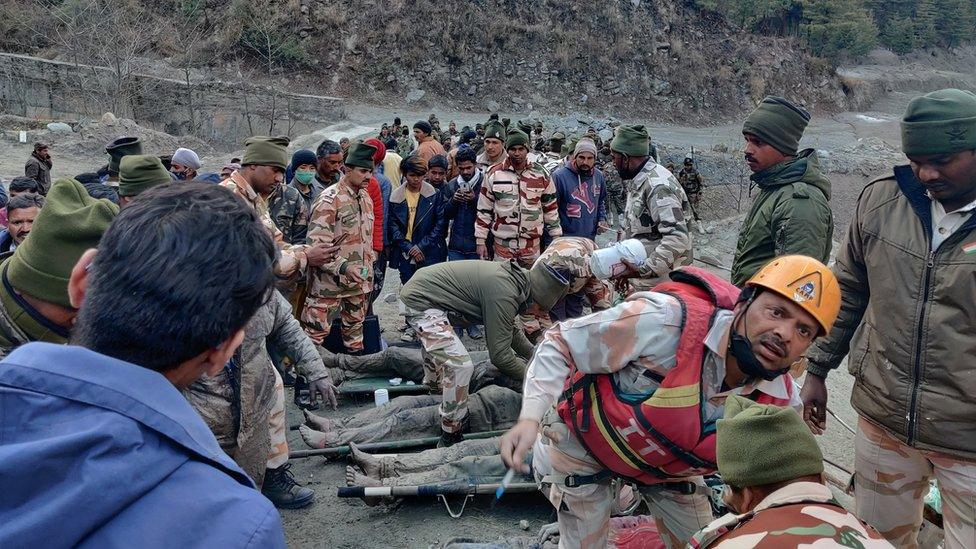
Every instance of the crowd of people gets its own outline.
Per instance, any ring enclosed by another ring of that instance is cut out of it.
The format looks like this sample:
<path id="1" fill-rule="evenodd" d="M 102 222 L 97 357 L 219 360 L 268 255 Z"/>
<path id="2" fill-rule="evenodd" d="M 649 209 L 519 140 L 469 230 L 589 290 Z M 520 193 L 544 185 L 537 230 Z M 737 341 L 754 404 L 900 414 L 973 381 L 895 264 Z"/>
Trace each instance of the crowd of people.
<path id="1" fill-rule="evenodd" d="M 693 265 L 695 205 L 703 199 L 704 180 L 689 153 L 679 172 L 658 162 L 646 126 L 618 124 L 605 142 L 593 128 L 578 136 L 492 115 L 474 127 L 441 126 L 435 114 L 408 127 L 398 118 L 367 139 L 323 140 L 315 150 L 289 150 L 289 138 L 257 136 L 245 140 L 243 154 L 210 173 L 194 150 L 180 148 L 165 157 L 146 153 L 138 136 L 123 136 L 107 145 L 108 164 L 93 172 L 52 179 L 51 147 L 37 142 L 21 176 L 7 185 L 0 249 L 0 478 L 4 478 L 0 546 L 120 545 L 138 537 L 149 545 L 284 546 L 279 511 L 313 505 L 315 492 L 296 481 L 289 468 L 286 385 L 306 417 L 300 435 L 313 448 L 352 446 L 349 486 L 379 487 L 517 471 L 537 482 L 558 515 L 559 547 L 606 547 L 612 516 L 640 498 L 667 547 L 916 546 L 929 480 L 938 480 L 947 548 L 976 547 L 976 464 L 973 297 L 976 293 L 976 94 L 948 88 L 912 100 L 902 122 L 902 147 L 910 163 L 864 186 L 841 248 L 833 251 L 830 185 L 813 150 L 799 148 L 811 114 L 781 97 L 766 97 L 743 122 L 744 159 L 759 190 L 741 227 L 729 280 Z M 855 379 L 852 401 L 858 415 L 853 512 L 842 508 L 825 485 L 823 457 L 814 436 L 826 429 L 827 375 L 846 358 Z M 427 390 L 347 418 L 329 419 L 312 413 L 320 405 L 338 408 L 338 385 L 366 377 L 402 377 Z M 396 299 L 406 345 L 385 345 L 373 307 L 393 269 L 402 283 Z M 355 444 L 436 435 L 438 448 L 394 458 L 371 456 Z M 597 236 L 609 231 L 643 249 L 639 257 L 623 256 L 610 272 L 597 268 Z M 715 519 L 705 475 L 722 477 L 727 515 Z M 484 440 L 467 434 L 504 429 L 506 435 Z M 488 352 L 472 354 L 466 344 L 481 338 Z"/>

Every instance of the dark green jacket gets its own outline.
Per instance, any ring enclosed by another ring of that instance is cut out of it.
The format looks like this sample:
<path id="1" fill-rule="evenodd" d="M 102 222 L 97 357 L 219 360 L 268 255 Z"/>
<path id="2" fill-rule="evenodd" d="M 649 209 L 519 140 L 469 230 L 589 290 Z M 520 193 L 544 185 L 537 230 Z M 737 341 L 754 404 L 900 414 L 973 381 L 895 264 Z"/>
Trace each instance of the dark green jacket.
<path id="1" fill-rule="evenodd" d="M 751 179 L 759 186 L 759 192 L 741 229 L 733 263 L 731 281 L 740 287 L 764 265 L 776 256 L 795 254 L 806 255 L 827 263 L 832 245 L 833 219 L 829 204 L 831 182 L 820 172 L 818 159 L 813 148 L 800 151 L 797 157 L 752 175 Z"/>
<path id="2" fill-rule="evenodd" d="M 68 339 L 64 329 L 54 325 L 41 316 L 38 312 L 23 306 L 24 302 L 16 298 L 8 289 L 5 273 L 8 262 L 6 260 L 13 253 L 8 253 L 0 257 L 3 261 L 0 265 L 0 275 L 4 279 L 0 287 L 0 358 L 4 357 L 15 348 L 32 341 L 38 341 L 61 344 L 67 343 Z"/>
<path id="3" fill-rule="evenodd" d="M 932 221 L 930 200 L 908 165 L 896 167 L 892 176 L 867 184 L 858 200 L 845 242 L 838 251 L 834 270 L 843 293 L 840 313 L 829 336 L 814 343 L 809 352 L 807 372 L 823 377 L 848 357 L 848 368 L 855 379 L 851 400 L 860 415 L 914 448 L 943 452 L 970 460 L 976 459 L 976 310 L 973 305 L 976 289 L 976 218 L 974 214 L 935 250 L 931 250 Z"/>
<path id="4" fill-rule="evenodd" d="M 452 322 L 461 325 L 484 324 L 486 343 L 491 362 L 502 372 L 513 379 L 520 380 L 524 378 L 526 363 L 533 351 L 533 347 L 524 334 L 516 325 L 516 317 L 528 305 L 530 298 L 530 284 L 528 272 L 511 263 L 469 260 L 440 263 L 420 269 L 401 289 L 400 298 L 406 306 L 419 311 L 434 308 L 446 312 Z"/>

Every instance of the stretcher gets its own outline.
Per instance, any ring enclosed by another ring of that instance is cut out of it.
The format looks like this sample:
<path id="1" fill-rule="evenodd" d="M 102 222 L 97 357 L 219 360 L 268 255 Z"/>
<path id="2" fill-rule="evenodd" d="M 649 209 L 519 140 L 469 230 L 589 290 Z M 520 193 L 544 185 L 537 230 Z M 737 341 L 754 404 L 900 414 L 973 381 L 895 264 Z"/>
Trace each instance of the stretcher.
<path id="1" fill-rule="evenodd" d="M 413 497 L 436 496 L 444 505 L 449 515 L 456 519 L 461 517 L 468 502 L 477 495 L 494 494 L 502 484 L 498 482 L 481 483 L 465 482 L 452 482 L 438 484 L 414 486 L 384 486 L 378 487 L 356 486 L 338 487 L 338 497 L 342 498 L 365 497 Z M 526 479 L 521 479 L 525 481 L 509 483 L 505 488 L 505 493 L 529 493 L 538 491 L 538 485 Z M 447 496 L 464 496 L 460 508 L 456 510 L 448 503 Z"/>

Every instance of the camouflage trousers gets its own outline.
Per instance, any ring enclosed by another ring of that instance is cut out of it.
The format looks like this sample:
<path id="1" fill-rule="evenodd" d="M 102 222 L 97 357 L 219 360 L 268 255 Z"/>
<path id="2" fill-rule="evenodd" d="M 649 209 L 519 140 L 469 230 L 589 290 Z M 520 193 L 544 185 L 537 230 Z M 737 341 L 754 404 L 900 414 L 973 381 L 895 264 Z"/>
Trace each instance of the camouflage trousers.
<path id="1" fill-rule="evenodd" d="M 313 301 L 307 301 L 300 320 L 310 338 L 316 345 L 321 345 L 330 332 L 332 323 L 336 318 L 340 318 L 343 344 L 349 352 L 361 351 L 364 347 L 364 323 L 369 303 L 369 294 L 360 294 L 354 296 L 335 298 L 327 298 L 323 297 Z"/>
<path id="2" fill-rule="evenodd" d="M 560 537 L 559 548 L 607 548 L 611 512 L 615 499 L 612 484 L 608 481 L 569 488 L 559 482 L 553 482 L 549 497 L 557 512 Z M 710 523 L 713 519 L 708 497 L 700 492 L 690 495 L 668 490 L 657 490 L 650 487 L 642 491 L 650 515 L 654 516 L 661 539 L 670 548 L 684 547 L 694 534 Z M 604 471 L 604 467 L 592 457 L 557 415 L 554 408 L 543 419 L 543 432 L 555 435 L 559 440 L 550 442 L 549 459 L 555 476 L 578 475 L 588 476 Z M 691 477 L 685 480 L 704 486 L 703 477 Z"/>
<path id="3" fill-rule="evenodd" d="M 946 549 L 976 548 L 976 462 L 953 457 L 939 452 L 915 449 L 895 438 L 882 428 L 860 417 L 855 448 L 855 507 L 857 517 L 873 526 L 896 547 L 916 548 L 923 514 L 923 499 L 929 490 L 929 480 L 934 476 L 937 480 L 942 498 L 942 508 Z"/>
<path id="4" fill-rule="evenodd" d="M 272 369 L 275 375 L 274 396 L 268 422 L 268 426 L 270 438 L 270 449 L 267 466 L 268 469 L 275 469 L 286 464 L 289 457 L 289 449 L 286 437 L 287 431 L 285 405 L 285 392 L 282 378 L 276 369 Z"/>
<path id="5" fill-rule="evenodd" d="M 415 330 L 422 345 L 425 370 L 424 382 L 433 389 L 441 391 L 442 399 L 440 406 L 441 426 L 445 433 L 456 433 L 461 431 L 468 412 L 467 406 L 469 386 L 474 368 L 473 363 L 466 349 L 451 325 L 444 311 L 432 308 L 421 312 L 404 306 L 403 313 L 408 324 Z"/>

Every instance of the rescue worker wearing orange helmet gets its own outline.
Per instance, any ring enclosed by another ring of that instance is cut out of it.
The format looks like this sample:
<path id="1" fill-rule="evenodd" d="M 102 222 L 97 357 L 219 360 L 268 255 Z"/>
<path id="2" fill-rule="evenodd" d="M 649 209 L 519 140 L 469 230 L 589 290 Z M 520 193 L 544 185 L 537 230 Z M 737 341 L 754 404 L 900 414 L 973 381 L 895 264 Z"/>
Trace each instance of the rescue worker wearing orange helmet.
<path id="1" fill-rule="evenodd" d="M 609 480 L 616 475 L 640 484 L 663 541 L 670 547 L 682 546 L 713 519 L 702 475 L 715 472 L 715 422 L 723 416 L 726 397 L 735 394 L 766 404 L 801 408 L 798 390 L 788 372 L 801 359 L 813 341 L 830 330 L 840 307 L 840 287 L 830 270 L 816 259 L 803 256 L 783 256 L 764 266 L 740 289 L 701 268 L 687 267 L 671 272 L 671 281 L 635 294 L 616 307 L 562 323 L 548 331 L 528 367 L 519 422 L 502 438 L 501 455 L 508 465 L 529 472 L 530 466 L 523 461 L 541 429 L 552 467 L 550 500 L 557 509 L 561 547 L 606 547 L 611 497 Z"/>

